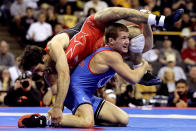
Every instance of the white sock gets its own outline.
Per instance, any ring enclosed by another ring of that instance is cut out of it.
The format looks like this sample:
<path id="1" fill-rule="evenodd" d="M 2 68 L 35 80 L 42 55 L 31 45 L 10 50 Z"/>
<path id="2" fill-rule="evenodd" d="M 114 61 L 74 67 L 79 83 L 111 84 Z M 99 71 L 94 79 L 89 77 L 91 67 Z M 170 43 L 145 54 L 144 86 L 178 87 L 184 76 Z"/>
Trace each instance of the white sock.
<path id="1" fill-rule="evenodd" d="M 162 16 L 157 16 L 153 14 L 149 14 L 148 19 L 148 24 L 153 25 L 163 26 L 164 24 L 165 16 L 161 15 Z"/>
<path id="2" fill-rule="evenodd" d="M 163 26 L 164 24 L 165 16 L 161 15 L 161 17 L 160 17 L 158 26 Z"/>
<path id="3" fill-rule="evenodd" d="M 156 15 L 152 14 L 149 14 L 148 19 L 148 24 L 152 25 L 156 25 Z"/>
<path id="4" fill-rule="evenodd" d="M 49 126 L 51 125 L 51 117 L 46 116 L 46 125 Z"/>
<path id="5" fill-rule="evenodd" d="M 142 66 L 142 63 L 135 65 L 133 65 L 133 69 L 134 69 L 138 68 Z"/>

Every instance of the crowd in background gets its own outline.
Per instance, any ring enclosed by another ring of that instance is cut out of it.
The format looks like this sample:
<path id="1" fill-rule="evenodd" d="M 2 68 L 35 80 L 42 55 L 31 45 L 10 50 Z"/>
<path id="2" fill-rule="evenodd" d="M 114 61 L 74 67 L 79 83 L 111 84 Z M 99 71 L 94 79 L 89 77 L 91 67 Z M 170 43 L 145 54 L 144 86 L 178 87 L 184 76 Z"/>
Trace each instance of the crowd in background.
<path id="1" fill-rule="evenodd" d="M 196 2 L 193 0 L 0 0 L 0 19 L 1 24 L 9 27 L 10 34 L 16 38 L 23 48 L 27 45 L 36 45 L 44 48 L 49 40 L 56 34 L 67 28 L 71 28 L 78 22 L 104 8 L 117 6 L 120 7 L 133 8 L 138 10 L 143 9 L 148 9 L 154 14 L 167 16 L 179 8 L 183 8 L 185 12 L 180 21 L 176 23 L 172 31 L 182 32 L 182 36 L 176 35 L 154 35 L 154 48 L 143 55 L 143 58 L 147 60 L 151 67 L 151 72 L 162 80 L 162 84 L 157 86 L 131 85 L 117 75 L 107 84 L 101 89 L 97 90 L 96 95 L 102 97 L 118 106 L 125 106 L 129 107 L 142 106 L 159 106 L 196 107 L 196 36 L 190 36 L 191 32 L 196 32 Z M 18 60 L 9 49 L 9 43 L 4 40 L 0 40 L 0 102 L 2 105 L 15 106 L 51 106 L 55 100 L 56 90 L 54 87 L 49 87 L 43 78 L 43 73 L 39 72 L 35 74 L 31 74 L 31 72 L 23 73 L 19 70 L 17 64 Z M 152 26 L 152 31 L 164 31 L 163 28 Z"/>

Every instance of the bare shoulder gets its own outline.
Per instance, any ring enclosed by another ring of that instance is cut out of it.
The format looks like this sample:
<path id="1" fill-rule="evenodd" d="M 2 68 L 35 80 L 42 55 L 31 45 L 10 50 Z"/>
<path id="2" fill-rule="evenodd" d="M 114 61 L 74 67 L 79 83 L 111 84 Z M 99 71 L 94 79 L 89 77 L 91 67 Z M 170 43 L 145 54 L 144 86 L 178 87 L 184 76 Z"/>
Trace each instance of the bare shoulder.
<path id="1" fill-rule="evenodd" d="M 115 51 L 104 51 L 100 53 L 101 56 L 102 54 L 102 56 L 107 63 L 111 64 L 114 63 L 112 64 L 116 63 L 124 61 L 123 60 L 123 59 L 120 53 L 119 53 Z"/>
<path id="2" fill-rule="evenodd" d="M 62 39 L 69 38 L 68 34 L 66 33 L 62 33 L 55 35 L 52 39 L 52 40 L 59 39 L 57 40 Z"/>
<path id="3" fill-rule="evenodd" d="M 49 53 L 49 54 L 52 60 L 56 62 L 60 57 L 58 56 L 65 56 L 66 59 L 65 53 L 65 49 L 68 47 L 69 43 L 69 37 L 66 33 L 62 33 L 60 34 L 59 34 L 53 37 L 52 40 L 51 39 L 48 43 L 48 48 L 47 46 Z"/>
<path id="4" fill-rule="evenodd" d="M 68 46 L 69 42 L 69 37 L 67 33 L 60 33 L 62 34 L 58 34 L 53 37 L 48 43 L 48 47 L 49 49 L 52 48 L 56 48 L 60 46 L 61 47 L 66 48 Z"/>

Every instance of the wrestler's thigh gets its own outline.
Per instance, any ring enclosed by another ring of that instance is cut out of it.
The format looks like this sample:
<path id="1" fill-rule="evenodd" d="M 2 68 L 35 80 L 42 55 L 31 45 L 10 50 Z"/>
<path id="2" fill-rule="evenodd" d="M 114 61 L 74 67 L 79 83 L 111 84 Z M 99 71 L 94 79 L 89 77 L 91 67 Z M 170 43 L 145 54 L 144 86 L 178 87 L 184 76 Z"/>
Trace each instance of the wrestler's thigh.
<path id="1" fill-rule="evenodd" d="M 103 106 L 99 114 L 98 119 L 101 120 L 105 121 L 106 122 L 111 124 L 115 124 L 121 126 L 126 126 L 128 124 L 129 118 L 128 114 L 121 109 L 115 105 L 107 101 L 106 101 Z"/>

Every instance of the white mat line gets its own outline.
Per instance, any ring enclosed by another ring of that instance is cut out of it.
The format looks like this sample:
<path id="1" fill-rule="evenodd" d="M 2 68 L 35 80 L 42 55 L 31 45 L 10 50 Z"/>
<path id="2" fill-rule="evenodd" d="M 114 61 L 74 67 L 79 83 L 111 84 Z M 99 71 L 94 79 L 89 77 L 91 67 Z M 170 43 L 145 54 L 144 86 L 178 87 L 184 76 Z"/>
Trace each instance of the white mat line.
<path id="1" fill-rule="evenodd" d="M 196 115 L 183 115 L 175 114 L 161 115 L 149 115 L 143 114 L 145 115 L 141 114 L 129 114 L 129 117 L 142 118 L 160 118 L 175 119 L 196 119 Z"/>
<path id="2" fill-rule="evenodd" d="M 142 118 L 160 118 L 175 119 L 196 119 L 196 115 L 183 115 L 175 114 L 161 115 L 153 115 L 147 114 L 149 115 L 143 114 L 129 114 L 129 117 Z M 0 112 L 0 116 L 22 116 L 28 114 L 33 114 L 31 113 L 8 113 Z M 47 113 L 39 113 L 42 115 L 47 115 Z M 69 113 L 64 113 L 67 114 L 71 114 Z"/>
<path id="3" fill-rule="evenodd" d="M 21 116 L 29 114 L 34 114 L 32 113 L 8 113 L 0 112 L 0 116 Z M 47 113 L 39 113 L 42 115 L 47 115 Z"/>

